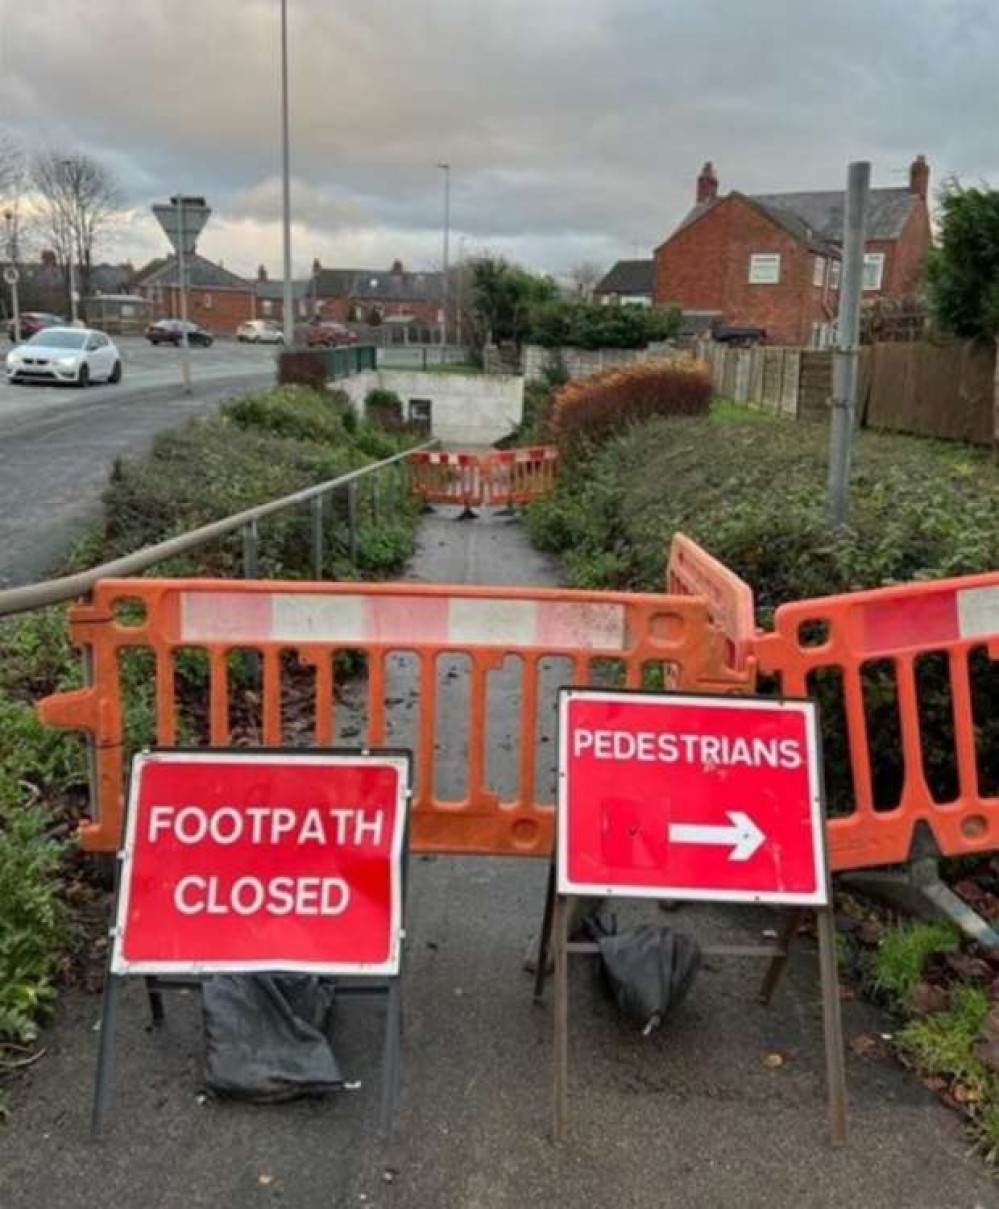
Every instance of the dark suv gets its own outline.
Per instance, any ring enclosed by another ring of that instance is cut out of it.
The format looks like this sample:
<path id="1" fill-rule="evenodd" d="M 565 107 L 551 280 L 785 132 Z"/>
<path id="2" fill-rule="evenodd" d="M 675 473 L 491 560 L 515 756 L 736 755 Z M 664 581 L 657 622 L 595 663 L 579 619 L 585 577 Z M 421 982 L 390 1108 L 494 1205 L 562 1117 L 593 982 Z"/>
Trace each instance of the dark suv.
<path id="1" fill-rule="evenodd" d="M 21 313 L 19 317 L 20 327 L 20 341 L 24 342 L 42 330 L 51 327 L 67 325 L 65 319 L 53 313 L 28 311 Z M 16 341 L 15 323 L 12 319 L 8 325 L 8 332 L 11 342 Z"/>
<path id="2" fill-rule="evenodd" d="M 147 329 L 145 335 L 152 345 L 167 343 L 177 346 L 181 345 L 183 332 L 186 326 L 189 344 L 210 347 L 214 341 L 211 333 L 197 324 L 173 319 L 164 319 L 151 324 Z"/>

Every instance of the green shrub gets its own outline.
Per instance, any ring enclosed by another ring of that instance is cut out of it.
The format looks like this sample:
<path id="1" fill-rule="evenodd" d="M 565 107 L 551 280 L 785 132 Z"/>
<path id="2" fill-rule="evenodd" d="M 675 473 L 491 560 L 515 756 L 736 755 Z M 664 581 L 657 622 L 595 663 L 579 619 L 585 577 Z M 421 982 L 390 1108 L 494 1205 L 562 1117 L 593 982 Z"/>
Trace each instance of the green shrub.
<path id="1" fill-rule="evenodd" d="M 529 342 L 549 348 L 576 347 L 589 349 L 606 348 L 644 348 L 651 342 L 670 339 L 679 332 L 683 313 L 677 308 L 653 308 L 627 304 L 611 305 L 579 300 L 547 301 L 532 310 Z"/>
<path id="2" fill-rule="evenodd" d="M 901 582 L 983 572 L 999 567 L 999 477 L 986 452 L 895 435 L 861 432 L 856 439 L 850 527 L 832 534 L 824 513 L 828 437 L 826 428 L 725 408 L 710 416 L 683 420 L 653 419 L 611 438 L 602 446 L 573 455 L 560 474 L 557 495 L 528 509 L 529 530 L 538 546 L 562 555 L 572 584 L 661 592 L 670 539 L 677 530 L 689 534 L 752 586 L 760 625 L 770 627 L 774 608 L 785 602 Z M 864 684 L 876 804 L 894 805 L 903 774 L 894 668 L 883 661 L 865 667 Z M 853 796 L 840 681 L 834 673 L 820 673 L 808 687 L 821 703 L 827 790 L 832 813 L 852 810 Z M 982 653 L 972 656 L 972 684 L 982 785 L 989 794 L 999 791 L 999 672 Z M 934 657 L 919 661 L 917 676 L 925 733 L 947 736 L 951 707 L 944 661 Z M 944 740 L 927 745 L 926 775 L 933 793 L 943 802 L 955 795 L 956 767 L 952 745 Z"/>
<path id="3" fill-rule="evenodd" d="M 37 1038 L 38 1024 L 54 1003 L 54 978 L 66 932 L 66 919 L 58 876 L 63 847 L 49 836 L 50 818 L 39 804 L 24 801 L 22 788 L 0 773 L 0 1041 L 28 1044 Z"/>
<path id="4" fill-rule="evenodd" d="M 300 386 L 286 386 L 241 397 L 222 407 L 223 414 L 242 429 L 259 431 L 302 440 L 343 444 L 347 435 L 342 392 L 328 392 Z"/>
<path id="5" fill-rule="evenodd" d="M 396 392 L 380 388 L 374 388 L 365 396 L 364 412 L 365 420 L 369 425 L 386 431 L 397 432 L 402 429 L 404 420 L 403 413 L 403 402 Z"/>
<path id="6" fill-rule="evenodd" d="M 571 456 L 588 443 L 597 442 L 654 416 L 700 416 L 707 412 L 713 390 L 708 370 L 702 363 L 689 359 L 644 362 L 603 372 L 568 383 L 556 392 L 551 417 L 552 434 L 562 453 Z"/>

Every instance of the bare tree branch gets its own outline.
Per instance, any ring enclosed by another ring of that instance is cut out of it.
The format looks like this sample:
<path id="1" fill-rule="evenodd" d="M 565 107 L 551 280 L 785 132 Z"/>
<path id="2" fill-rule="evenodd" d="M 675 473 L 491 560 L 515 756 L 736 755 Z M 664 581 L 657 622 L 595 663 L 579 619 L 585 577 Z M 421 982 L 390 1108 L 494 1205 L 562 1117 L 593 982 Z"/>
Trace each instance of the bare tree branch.
<path id="1" fill-rule="evenodd" d="M 106 165 L 85 154 L 66 154 L 57 150 L 35 154 L 30 165 L 30 180 L 39 205 L 41 229 L 61 265 L 68 266 L 71 260 L 76 265 L 80 292 L 84 300 L 89 294 L 95 250 L 121 210 L 121 197 L 116 178 Z"/>

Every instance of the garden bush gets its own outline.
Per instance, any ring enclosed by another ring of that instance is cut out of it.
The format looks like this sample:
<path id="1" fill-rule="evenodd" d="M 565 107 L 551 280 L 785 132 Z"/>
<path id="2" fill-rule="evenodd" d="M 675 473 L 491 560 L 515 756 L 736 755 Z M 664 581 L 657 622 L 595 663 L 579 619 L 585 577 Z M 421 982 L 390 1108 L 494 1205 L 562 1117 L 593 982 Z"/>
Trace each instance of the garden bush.
<path id="1" fill-rule="evenodd" d="M 831 532 L 825 510 L 828 434 L 825 427 L 730 410 L 695 419 L 652 419 L 570 457 L 553 498 L 530 506 L 527 522 L 536 545 L 562 555 L 569 582 L 576 586 L 661 591 L 670 540 L 677 530 L 689 534 L 753 587 L 760 625 L 769 627 L 774 609 L 783 602 L 909 581 L 988 571 L 999 565 L 999 474 L 984 451 L 889 434 L 859 433 L 855 445 L 850 526 Z M 903 772 L 894 668 L 884 660 L 865 667 L 864 690 L 871 744 L 874 799 L 880 808 L 896 805 Z M 924 774 L 939 801 L 953 799 L 957 785 L 949 694 L 943 657 L 929 656 L 916 665 L 922 729 L 938 741 L 927 745 Z M 823 741 L 830 809 L 836 813 L 853 808 L 841 685 L 835 673 L 821 673 L 808 686 L 822 705 Z M 979 775 L 983 794 L 999 794 L 999 670 L 983 651 L 971 657 L 971 685 L 980 756 Z"/>
<path id="2" fill-rule="evenodd" d="M 404 428 L 403 405 L 402 400 L 396 392 L 380 388 L 374 388 L 365 396 L 364 413 L 367 423 L 375 427 L 391 432 L 398 432 Z"/>
<path id="3" fill-rule="evenodd" d="M 243 430 L 255 430 L 280 436 L 333 444 L 343 444 L 348 434 L 344 419 L 351 405 L 343 391 L 317 390 L 300 386 L 286 386 L 243 396 L 223 406 L 223 414 Z"/>
<path id="4" fill-rule="evenodd" d="M 704 364 L 688 358 L 646 362 L 606 371 L 567 383 L 556 391 L 551 416 L 552 435 L 563 453 L 571 454 L 587 443 L 599 441 L 634 424 L 659 416 L 692 416 L 706 414 L 712 394 L 710 374 Z"/>
<path id="5" fill-rule="evenodd" d="M 659 308 L 625 304 L 612 305 L 576 300 L 547 301 L 535 307 L 531 314 L 531 323 L 528 341 L 549 348 L 568 346 L 590 349 L 605 348 L 644 348 L 651 342 L 669 339 L 678 334 L 682 321 L 682 312 L 677 308 Z"/>

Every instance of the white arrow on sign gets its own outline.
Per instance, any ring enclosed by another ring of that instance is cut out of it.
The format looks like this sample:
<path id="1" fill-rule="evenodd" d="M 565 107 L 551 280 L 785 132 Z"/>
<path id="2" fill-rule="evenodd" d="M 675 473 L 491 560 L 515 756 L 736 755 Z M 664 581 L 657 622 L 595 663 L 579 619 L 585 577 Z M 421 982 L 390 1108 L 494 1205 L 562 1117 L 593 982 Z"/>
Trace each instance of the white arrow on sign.
<path id="1" fill-rule="evenodd" d="M 746 861 L 752 856 L 766 839 L 765 835 L 749 816 L 740 811 L 729 811 L 728 816 L 731 826 L 671 823 L 668 828 L 669 842 L 676 843 L 711 845 L 731 845 L 728 859 L 732 861 Z"/>

